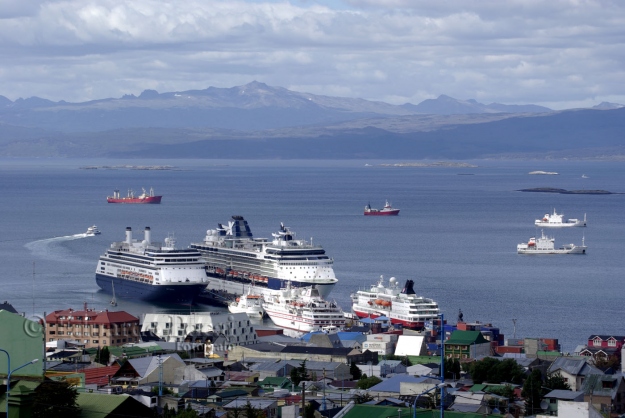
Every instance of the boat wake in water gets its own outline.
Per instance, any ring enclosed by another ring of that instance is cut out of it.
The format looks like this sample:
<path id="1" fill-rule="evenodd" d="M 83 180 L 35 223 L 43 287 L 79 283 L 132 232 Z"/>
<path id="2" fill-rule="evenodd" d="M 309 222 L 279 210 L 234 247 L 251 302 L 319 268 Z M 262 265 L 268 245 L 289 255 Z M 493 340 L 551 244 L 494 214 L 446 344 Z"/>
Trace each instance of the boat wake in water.
<path id="1" fill-rule="evenodd" d="M 75 240 L 89 237 L 89 235 L 85 233 L 71 235 L 51 238 L 38 240 L 27 243 L 25 246 L 31 252 L 34 257 L 47 260 L 58 261 L 60 260 L 78 262 L 84 262 L 84 260 L 78 259 L 71 251 L 59 244 Z"/>

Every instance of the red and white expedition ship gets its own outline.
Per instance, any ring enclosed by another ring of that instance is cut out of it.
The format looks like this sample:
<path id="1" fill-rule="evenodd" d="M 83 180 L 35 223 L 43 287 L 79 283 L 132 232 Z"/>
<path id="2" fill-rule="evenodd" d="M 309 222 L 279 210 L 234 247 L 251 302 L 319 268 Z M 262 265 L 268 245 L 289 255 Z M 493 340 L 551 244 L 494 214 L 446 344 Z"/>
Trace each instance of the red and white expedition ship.
<path id="1" fill-rule="evenodd" d="M 425 327 L 425 322 L 436 319 L 439 314 L 439 306 L 434 300 L 416 295 L 414 288 L 414 280 L 407 280 L 405 287 L 401 289 L 395 277 L 390 278 L 388 287 L 384 287 L 384 280 L 382 276 L 380 280 L 368 290 L 360 290 L 350 296 L 353 303 L 352 310 L 360 318 L 370 317 L 374 319 L 380 316 L 387 316 L 393 324 L 400 324 L 405 328 L 420 329 Z"/>
<path id="2" fill-rule="evenodd" d="M 142 191 L 142 195 L 136 196 L 132 190 L 128 190 L 128 195 L 125 197 L 121 197 L 119 190 L 114 190 L 113 196 L 107 196 L 107 203 L 143 204 L 160 204 L 161 202 L 162 196 L 158 196 L 154 195 L 154 191 L 151 187 L 150 189 L 149 195 L 143 187 Z"/>
<path id="3" fill-rule="evenodd" d="M 371 208 L 370 204 L 365 205 L 364 214 L 366 216 L 394 216 L 399 215 L 400 209 L 396 209 L 391 206 L 387 199 L 384 207 L 381 209 L 377 209 Z"/>

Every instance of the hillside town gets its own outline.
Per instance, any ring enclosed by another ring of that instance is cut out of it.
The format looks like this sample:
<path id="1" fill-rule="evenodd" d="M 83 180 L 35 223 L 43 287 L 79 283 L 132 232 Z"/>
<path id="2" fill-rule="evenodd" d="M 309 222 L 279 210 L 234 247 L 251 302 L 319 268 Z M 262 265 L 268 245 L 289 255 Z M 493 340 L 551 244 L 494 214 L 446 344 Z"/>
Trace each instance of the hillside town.
<path id="1" fill-rule="evenodd" d="M 121 310 L 98 311 L 88 307 L 64 307 L 36 320 L 27 318 L 6 301 L 0 305 L 0 350 L 8 361 L 0 361 L 0 411 L 9 417 L 51 416 L 76 417 L 124 417 L 309 418 L 466 417 L 502 416 L 507 417 L 625 417 L 625 371 L 621 361 L 625 335 L 590 335 L 571 353 L 562 353 L 557 339 L 549 336 L 506 338 L 494 324 L 465 321 L 460 311 L 454 324 L 441 317 L 420 331 L 404 329 L 384 317 L 351 319 L 344 330 L 310 332 L 296 338 L 285 335 L 283 329 L 256 324 L 245 313 L 199 312 L 179 315 L 147 313 L 141 319 Z"/>

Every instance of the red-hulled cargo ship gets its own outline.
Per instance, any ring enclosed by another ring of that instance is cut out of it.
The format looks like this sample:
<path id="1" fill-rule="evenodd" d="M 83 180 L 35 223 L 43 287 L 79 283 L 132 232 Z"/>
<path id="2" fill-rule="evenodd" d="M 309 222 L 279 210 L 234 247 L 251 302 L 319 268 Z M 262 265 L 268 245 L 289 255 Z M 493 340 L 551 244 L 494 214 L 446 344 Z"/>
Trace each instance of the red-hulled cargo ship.
<path id="1" fill-rule="evenodd" d="M 392 208 L 391 204 L 387 200 L 383 209 L 372 209 L 369 203 L 365 206 L 364 215 L 367 216 L 394 216 L 398 215 L 400 210 Z"/>
<path id="2" fill-rule="evenodd" d="M 120 196 L 119 190 L 115 190 L 113 196 L 107 197 L 107 202 L 110 203 L 135 204 L 160 204 L 161 202 L 162 196 L 155 196 L 152 187 L 150 189 L 149 195 L 144 188 L 141 195 L 135 196 L 133 190 L 128 190 L 128 194 L 125 198 Z"/>

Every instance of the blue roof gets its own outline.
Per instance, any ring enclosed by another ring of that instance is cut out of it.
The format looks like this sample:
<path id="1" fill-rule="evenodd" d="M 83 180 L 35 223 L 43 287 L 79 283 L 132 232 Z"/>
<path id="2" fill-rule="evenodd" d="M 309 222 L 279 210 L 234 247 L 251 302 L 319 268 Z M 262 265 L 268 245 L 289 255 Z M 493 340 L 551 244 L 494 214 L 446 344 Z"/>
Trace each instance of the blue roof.
<path id="1" fill-rule="evenodd" d="M 306 342 L 309 342 L 313 334 L 320 334 L 324 332 L 320 331 L 313 331 L 315 332 L 310 332 L 306 334 L 303 335 L 300 339 Z"/>
<path id="2" fill-rule="evenodd" d="M 384 316 L 380 316 L 376 318 L 375 317 L 375 321 L 389 321 L 390 319 L 388 317 Z"/>
<path id="3" fill-rule="evenodd" d="M 387 392 L 400 392 L 400 383 L 404 382 L 415 383 L 421 383 L 429 379 L 426 377 L 416 377 L 408 375 L 396 375 L 374 386 L 369 389 L 370 391 Z"/>
<path id="4" fill-rule="evenodd" d="M 361 323 L 365 323 L 369 324 L 377 322 L 376 321 L 372 319 L 367 317 L 368 318 L 363 318 L 359 320 Z"/>
<path id="5" fill-rule="evenodd" d="M 361 342 L 366 340 L 366 335 L 363 334 L 359 332 L 352 332 L 340 331 L 342 332 L 337 332 L 337 335 L 340 340 L 356 340 Z"/>

